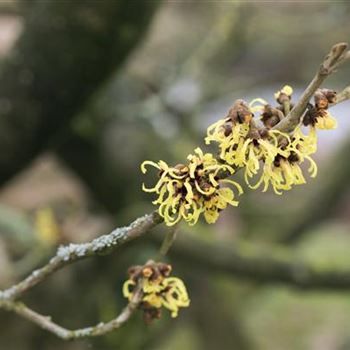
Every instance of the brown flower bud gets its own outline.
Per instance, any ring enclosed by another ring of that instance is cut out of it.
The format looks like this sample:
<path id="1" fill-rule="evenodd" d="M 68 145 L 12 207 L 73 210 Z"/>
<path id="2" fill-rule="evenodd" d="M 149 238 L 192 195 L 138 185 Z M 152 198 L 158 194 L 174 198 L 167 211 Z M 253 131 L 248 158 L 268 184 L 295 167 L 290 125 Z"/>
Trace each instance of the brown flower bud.
<path id="1" fill-rule="evenodd" d="M 281 92 L 278 97 L 277 99 L 276 99 L 279 104 L 283 105 L 284 102 L 289 102 L 291 100 L 291 96 L 289 96 L 286 94 L 282 92 Z"/>
<path id="2" fill-rule="evenodd" d="M 280 161 L 281 163 L 282 156 L 278 155 L 277 155 L 274 160 L 274 165 L 275 167 L 279 167 L 280 165 Z"/>
<path id="3" fill-rule="evenodd" d="M 257 129 L 251 129 L 249 132 L 248 136 L 253 139 L 255 140 L 260 139 L 261 136 L 259 130 Z"/>
<path id="4" fill-rule="evenodd" d="M 171 272 L 172 268 L 171 265 L 167 264 L 161 263 L 159 265 L 159 270 L 161 274 L 165 277 L 169 276 Z"/>
<path id="5" fill-rule="evenodd" d="M 259 131 L 260 137 L 264 139 L 268 137 L 269 135 L 268 129 L 264 128 L 265 129 L 259 129 Z"/>
<path id="6" fill-rule="evenodd" d="M 266 128 L 270 129 L 274 126 L 279 123 L 279 121 L 283 119 L 284 116 L 281 110 L 272 107 L 272 106 L 268 104 L 264 106 L 264 108 L 263 112 L 261 116 L 261 119 L 263 123 Z"/>
<path id="7" fill-rule="evenodd" d="M 228 117 L 231 119 L 232 123 L 248 123 L 252 120 L 253 116 L 252 112 L 250 110 L 248 105 L 244 100 L 240 99 L 236 100 L 232 107 L 230 109 L 228 113 Z"/>
<path id="8" fill-rule="evenodd" d="M 144 312 L 143 317 L 144 322 L 148 325 L 152 323 L 155 319 L 160 319 L 161 315 L 161 309 L 158 309 L 150 306 L 149 304 L 143 303 L 145 305 L 141 305 L 141 309 L 142 308 Z"/>
<path id="9" fill-rule="evenodd" d="M 317 110 L 317 108 L 310 103 L 309 103 L 307 107 L 308 109 L 305 114 L 302 121 L 304 126 L 314 125 L 316 123 L 318 115 L 322 110 Z"/>
<path id="10" fill-rule="evenodd" d="M 232 132 L 232 126 L 228 124 L 226 124 L 223 126 L 224 130 L 224 134 L 226 137 L 230 135 Z"/>
<path id="11" fill-rule="evenodd" d="M 327 98 L 323 92 L 319 89 L 315 92 L 314 97 L 315 105 L 317 109 L 327 109 L 329 103 Z"/>
<path id="12" fill-rule="evenodd" d="M 302 122 L 304 126 L 314 125 L 313 124 L 313 119 L 311 114 L 308 110 L 303 118 Z"/>
<path id="13" fill-rule="evenodd" d="M 135 281 L 139 278 L 140 272 L 142 267 L 140 266 L 133 266 L 128 269 L 128 274 L 129 278 Z"/>
<path id="14" fill-rule="evenodd" d="M 325 89 L 320 89 L 321 91 L 327 99 L 329 103 L 335 103 L 336 101 L 337 95 L 336 91 L 329 89 L 323 88 Z"/>
<path id="15" fill-rule="evenodd" d="M 285 103 L 290 101 L 291 100 L 291 96 L 293 92 L 293 90 L 291 86 L 287 85 L 285 85 L 281 90 L 276 92 L 274 95 L 277 102 L 282 105 Z"/>
<path id="16" fill-rule="evenodd" d="M 300 159 L 298 155 L 297 154 L 293 152 L 293 154 L 292 152 L 288 158 L 288 161 L 292 163 L 298 162 Z"/>
<path id="17" fill-rule="evenodd" d="M 268 118 L 265 118 L 262 120 L 264 124 L 264 125 L 267 129 L 271 129 L 276 125 L 279 123 L 280 119 L 276 116 L 272 116 Z"/>
<path id="18" fill-rule="evenodd" d="M 212 187 L 212 185 L 205 182 L 200 185 L 203 190 L 206 191 L 211 189 Z"/>
<path id="19" fill-rule="evenodd" d="M 287 146 L 289 142 L 287 138 L 285 137 L 281 137 L 279 140 L 279 146 L 281 149 L 285 149 Z"/>

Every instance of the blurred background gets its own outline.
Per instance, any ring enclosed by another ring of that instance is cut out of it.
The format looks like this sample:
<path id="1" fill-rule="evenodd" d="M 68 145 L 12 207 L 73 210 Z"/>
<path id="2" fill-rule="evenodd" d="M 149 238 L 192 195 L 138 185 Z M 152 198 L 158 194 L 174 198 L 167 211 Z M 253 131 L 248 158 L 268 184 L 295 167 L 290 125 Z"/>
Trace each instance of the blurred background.
<path id="1" fill-rule="evenodd" d="M 153 210 L 149 195 L 142 192 L 139 165 L 145 159 L 180 163 L 197 145 L 204 147 L 203 137 L 209 124 L 224 116 L 235 99 L 261 97 L 273 103 L 273 93 L 287 83 L 294 86 L 296 98 L 309 82 L 324 56 L 333 44 L 350 38 L 350 3 L 330 1 L 219 1 L 93 0 L 1 0 L 0 8 L 0 289 L 8 287 L 48 260 L 59 244 L 87 241 Z M 350 220 L 349 101 L 331 109 L 339 124 L 338 130 L 321 132 L 318 153 L 319 177 L 281 196 L 247 190 L 238 208 L 227 208 L 215 225 L 198 224 L 194 227 L 181 226 L 179 237 L 168 258 L 176 275 L 185 280 L 192 303 L 173 321 L 165 310 L 162 319 L 149 326 L 143 324 L 141 314 L 137 313 L 125 327 L 104 337 L 66 343 L 15 315 L 0 310 L 0 348 L 10 350 L 48 349 L 203 350 L 221 349 L 256 350 L 304 349 L 333 350 L 350 350 L 350 296 L 347 290 L 300 289 L 276 280 L 262 281 L 252 272 L 247 278 L 211 263 L 225 246 L 247 256 L 280 257 L 296 263 L 303 262 L 324 271 L 350 271 Z M 64 269 L 30 292 L 24 299 L 30 306 L 68 328 L 80 328 L 113 318 L 125 304 L 121 290 L 128 266 L 144 262 L 155 254 L 167 229 L 162 225 L 153 233 L 121 248 L 111 255 L 89 259 Z M 340 91 L 350 83 L 350 65 L 327 80 L 326 87 Z M 197 246 L 195 257 L 191 253 L 191 244 Z"/>

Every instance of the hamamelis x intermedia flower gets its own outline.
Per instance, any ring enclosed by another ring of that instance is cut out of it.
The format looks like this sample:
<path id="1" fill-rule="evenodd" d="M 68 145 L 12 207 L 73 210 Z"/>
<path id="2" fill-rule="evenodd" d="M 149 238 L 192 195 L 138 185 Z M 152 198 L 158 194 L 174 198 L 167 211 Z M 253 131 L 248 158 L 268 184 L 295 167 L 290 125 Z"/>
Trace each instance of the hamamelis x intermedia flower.
<path id="1" fill-rule="evenodd" d="M 335 102 L 335 92 L 327 89 L 318 90 L 315 95 L 315 106 L 310 105 L 303 124 L 309 126 L 309 130 L 304 135 L 300 125 L 291 133 L 283 133 L 273 128 L 293 109 L 292 98 L 293 89 L 287 85 L 275 93 L 275 98 L 278 105 L 273 107 L 261 98 L 254 99 L 249 104 L 242 100 L 236 101 L 226 117 L 211 125 L 207 131 L 206 143 L 216 142 L 220 150 L 219 157 L 226 163 L 235 168 L 244 168 L 244 175 L 246 183 L 253 189 L 261 187 L 265 191 L 271 186 L 278 195 L 283 190 L 289 190 L 294 186 L 306 183 L 301 166 L 304 161 L 309 161 L 308 171 L 311 177 L 315 177 L 317 173 L 317 167 L 311 156 L 317 150 L 317 139 L 316 128 L 331 128 L 335 127 L 334 120 L 327 111 L 329 104 Z M 253 186 L 251 180 L 255 177 L 259 179 Z M 254 114 L 259 112 L 259 118 L 254 118 Z"/>
<path id="2" fill-rule="evenodd" d="M 278 138 L 272 153 L 264 155 L 262 159 L 263 166 L 260 178 L 255 185 L 248 184 L 252 189 L 256 189 L 263 185 L 263 193 L 271 186 L 276 194 L 282 194 L 282 191 L 289 190 L 295 185 L 305 184 L 306 181 L 301 168 L 301 164 L 306 160 L 309 161 L 308 171 L 311 177 L 315 177 L 317 174 L 317 165 L 310 156 L 312 154 L 316 151 L 316 135 L 313 128 L 308 135 L 303 134 L 300 128 L 298 127 L 293 136 L 290 137 L 286 134 Z"/>
<path id="3" fill-rule="evenodd" d="M 144 311 L 145 322 L 150 323 L 153 319 L 161 317 L 161 308 L 164 307 L 170 311 L 172 317 L 177 317 L 179 309 L 185 307 L 189 307 L 190 301 L 186 288 L 182 280 L 176 277 L 169 277 L 172 269 L 170 265 L 163 263 L 157 263 L 153 261 L 148 261 L 144 266 L 134 266 L 130 268 L 128 272 L 129 278 L 123 285 L 123 295 L 131 301 L 132 298 L 137 285 L 140 285 L 142 292 L 142 300 L 139 307 Z"/>
<path id="4" fill-rule="evenodd" d="M 230 188 L 224 186 L 227 184 L 234 186 L 240 195 L 244 191 L 237 182 L 227 179 L 221 179 L 219 173 L 223 171 L 231 175 L 234 173 L 234 169 L 228 164 L 222 164 L 210 153 L 204 153 L 200 148 L 196 148 L 193 154 L 189 154 L 187 164 L 181 164 L 171 167 L 162 160 L 157 163 L 150 161 L 142 162 L 141 169 L 144 174 L 147 171 L 146 166 L 151 165 L 159 170 L 159 177 L 155 186 L 151 188 L 147 188 L 143 183 L 143 191 L 156 193 L 159 197 L 151 203 L 159 205 L 159 213 L 164 219 L 165 223 L 169 226 L 174 225 L 182 219 L 192 225 L 196 223 L 202 213 L 208 223 L 215 223 L 219 216 L 219 212 L 227 207 L 227 205 L 237 206 L 238 202 L 235 198 L 234 191 Z"/>
<path id="5" fill-rule="evenodd" d="M 249 185 L 249 179 L 258 173 L 260 166 L 260 160 L 265 159 L 269 159 L 273 160 L 281 151 L 278 147 L 277 135 L 282 134 L 277 131 L 269 131 L 265 129 L 259 130 L 253 122 L 253 111 L 260 110 L 264 107 L 256 105 L 256 101 L 260 104 L 266 102 L 261 99 L 255 99 L 249 105 L 245 102 L 241 100 L 237 101 L 230 110 L 227 117 L 215 123 L 208 128 L 205 140 L 208 145 L 213 141 L 219 143 L 220 153 L 220 158 L 226 163 L 237 168 L 245 168 L 245 180 Z M 250 116 L 244 118 L 239 116 Z"/>

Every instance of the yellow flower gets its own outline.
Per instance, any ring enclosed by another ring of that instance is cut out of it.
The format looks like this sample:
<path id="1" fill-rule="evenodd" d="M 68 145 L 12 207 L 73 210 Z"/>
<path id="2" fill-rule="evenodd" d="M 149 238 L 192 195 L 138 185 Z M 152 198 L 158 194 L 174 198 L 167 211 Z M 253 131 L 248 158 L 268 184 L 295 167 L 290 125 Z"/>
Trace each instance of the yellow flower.
<path id="1" fill-rule="evenodd" d="M 159 213 L 164 219 L 167 225 L 170 226 L 174 225 L 184 217 L 190 224 L 194 224 L 197 221 L 200 214 L 199 208 L 193 199 L 193 194 L 189 180 L 189 168 L 183 165 L 179 165 L 175 167 L 170 167 L 163 161 L 156 162 L 146 161 L 141 164 L 141 169 L 144 174 L 147 170 L 145 166 L 150 165 L 160 170 L 157 184 L 152 188 L 146 188 L 143 183 L 142 189 L 146 192 L 153 192 L 158 194 L 158 198 L 151 203 L 159 205 Z"/>
<path id="2" fill-rule="evenodd" d="M 123 296 L 129 300 L 129 302 L 132 298 L 133 294 L 132 290 L 130 290 L 130 287 L 132 287 L 132 288 L 136 286 L 136 282 L 134 280 L 128 279 L 129 280 L 125 281 L 122 288 Z"/>
<path id="3" fill-rule="evenodd" d="M 170 311 L 172 317 L 177 317 L 180 308 L 189 306 L 190 302 L 186 288 L 182 280 L 176 277 L 168 277 L 163 273 L 161 271 L 160 266 L 165 264 L 150 262 L 146 265 L 151 266 L 153 272 L 150 277 L 146 277 L 141 273 L 139 268 L 133 276 L 124 283 L 123 288 L 123 294 L 130 302 L 132 299 L 134 294 L 133 293 L 137 284 L 141 282 L 142 293 L 143 291 L 142 302 L 144 303 L 143 307 L 146 312 L 150 308 L 154 308 L 159 309 L 164 307 Z M 154 279 L 155 273 L 159 276 Z"/>
<path id="4" fill-rule="evenodd" d="M 269 163 L 264 164 L 263 172 L 260 179 L 256 185 L 250 188 L 256 189 L 263 183 L 263 192 L 267 191 L 270 184 L 276 194 L 282 194 L 281 190 L 290 190 L 293 185 L 305 183 L 305 180 L 302 174 L 300 167 L 296 164 L 291 163 L 285 159 L 281 159 L 278 165 Z"/>
<path id="5" fill-rule="evenodd" d="M 250 179 L 259 173 L 260 165 L 261 160 L 272 163 L 277 155 L 288 157 L 288 153 L 279 147 L 279 142 L 278 138 L 283 137 L 289 142 L 291 142 L 289 136 L 276 130 L 267 130 L 263 138 L 258 132 L 255 132 L 255 137 L 251 136 L 241 137 L 237 144 L 229 144 L 228 148 L 225 145 L 225 152 L 221 152 L 220 157 L 227 163 L 239 168 L 244 167 L 244 175 L 246 183 L 250 186 Z M 211 215 L 211 220 L 214 220 L 214 215 Z M 223 141 L 229 143 L 229 139 Z M 220 147 L 222 147 L 221 143 Z"/>
<path id="6" fill-rule="evenodd" d="M 174 167 L 170 167 L 163 161 L 156 163 L 149 161 L 144 162 L 141 166 L 142 171 L 146 173 L 146 166 L 149 165 L 153 166 L 160 170 L 158 182 L 153 188 L 147 188 L 143 184 L 143 190 L 147 192 L 153 192 L 158 194 L 158 198 L 151 203 L 159 206 L 159 213 L 164 219 L 165 223 L 169 226 L 176 225 L 182 218 L 192 226 L 198 221 L 200 214 L 208 212 L 208 203 L 211 203 L 210 210 L 218 213 L 221 209 L 215 204 L 219 197 L 222 203 L 223 193 L 231 192 L 230 196 L 226 196 L 226 204 L 237 206 L 238 202 L 233 200 L 234 196 L 233 192 L 228 188 L 222 188 L 221 184 L 228 181 L 220 178 L 220 172 L 225 172 L 228 174 L 234 174 L 234 169 L 226 164 L 220 164 L 211 153 L 204 153 L 200 148 L 196 148 L 193 154 L 188 155 L 188 165 L 181 164 Z M 240 195 L 243 189 L 235 181 L 229 182 L 238 189 Z M 208 220 L 208 214 L 203 216 L 211 223 L 216 221 L 211 218 Z"/>
<path id="7" fill-rule="evenodd" d="M 235 121 L 228 117 L 215 123 L 208 128 L 207 132 L 206 143 L 208 144 L 213 141 L 219 143 L 220 153 L 220 158 L 228 164 L 239 168 L 246 167 L 245 175 L 246 179 L 256 174 L 259 169 L 259 160 L 267 154 L 272 154 L 272 148 L 277 148 L 273 144 L 277 142 L 276 135 L 279 131 L 269 131 L 268 136 L 274 139 L 272 143 L 264 140 L 261 136 L 257 127 L 253 125 L 251 120 L 247 123 L 242 123 Z M 249 103 L 247 109 L 252 113 L 264 110 L 267 102 L 260 98 L 256 98 Z M 286 87 L 283 91 L 289 91 Z M 278 153 L 275 150 L 275 155 Z"/>
<path id="8" fill-rule="evenodd" d="M 207 136 L 205 139 L 206 144 L 210 144 L 212 142 L 218 142 L 221 149 L 221 154 L 226 153 L 228 149 L 233 147 L 239 143 L 241 139 L 246 137 L 250 129 L 250 124 L 253 117 L 254 110 L 261 107 L 253 107 L 254 102 L 265 103 L 265 101 L 261 99 L 255 99 L 249 106 L 244 100 L 237 100 L 229 111 L 228 115 L 227 117 L 216 122 L 207 128 Z"/>
<path id="9" fill-rule="evenodd" d="M 149 294 L 144 296 L 142 300 L 145 302 L 146 302 L 151 306 L 157 308 L 161 308 L 162 306 L 162 298 L 161 296 L 154 293 L 153 294 Z"/>
<path id="10" fill-rule="evenodd" d="M 287 190 L 291 189 L 293 185 L 299 185 L 306 182 L 301 169 L 300 164 L 307 160 L 310 162 L 309 172 L 311 177 L 317 176 L 317 167 L 310 155 L 316 152 L 317 146 L 317 135 L 314 127 L 311 127 L 308 135 L 304 134 L 299 126 L 292 135 L 271 129 L 258 129 L 252 122 L 246 123 L 232 122 L 231 117 L 216 123 L 208 128 L 208 135 L 206 139 L 207 143 L 213 141 L 218 142 L 220 150 L 220 158 L 231 166 L 240 168 L 244 167 L 244 173 L 245 181 L 253 190 L 263 185 L 263 191 L 266 191 L 271 185 L 276 193 L 281 194 L 283 190 Z M 208 222 L 214 222 L 218 219 L 219 204 L 217 206 L 218 196 L 213 196 L 210 201 L 205 202 L 206 211 L 204 215 Z M 252 101 L 249 105 L 250 111 L 255 112 L 265 110 L 266 102 L 259 98 Z M 277 93 L 275 97 L 282 100 L 289 99 L 293 91 L 291 87 L 286 85 L 282 90 Z M 256 176 L 260 177 L 255 185 L 251 185 L 250 180 Z M 241 133 L 243 125 L 246 128 Z"/>
<path id="11" fill-rule="evenodd" d="M 268 163 L 272 163 L 277 156 L 281 154 L 285 154 L 286 153 L 275 145 L 266 140 L 258 140 L 255 146 L 252 142 L 249 146 L 249 151 L 247 155 L 245 171 L 245 181 L 249 186 L 251 188 L 256 188 L 256 186 L 251 186 L 250 179 L 257 175 L 260 169 L 260 161 L 263 160 L 265 164 Z M 264 166 L 263 171 L 268 170 Z"/>
<path id="12" fill-rule="evenodd" d="M 317 165 L 310 156 L 312 154 L 316 152 L 317 146 L 317 138 L 314 128 L 310 129 L 309 135 L 304 135 L 299 126 L 295 131 L 294 135 L 290 138 L 287 134 L 280 133 L 280 137 L 285 137 L 281 145 L 276 144 L 269 149 L 265 147 L 265 152 L 262 157 L 264 164 L 262 173 L 257 183 L 250 188 L 255 189 L 263 185 L 263 193 L 271 186 L 276 194 L 282 194 L 281 190 L 290 190 L 293 185 L 298 185 L 306 183 L 306 182 L 299 164 L 303 163 L 307 159 L 310 164 L 308 171 L 311 177 L 315 177 L 317 174 Z"/>
<path id="13" fill-rule="evenodd" d="M 207 222 L 211 224 L 216 222 L 219 216 L 220 211 L 226 208 L 228 204 L 234 206 L 238 206 L 239 202 L 234 200 L 234 194 L 231 189 L 226 187 L 227 188 L 220 188 L 211 196 L 203 199 L 204 207 L 204 216 Z M 242 187 L 237 183 L 231 180 L 227 179 L 223 179 L 219 182 L 226 183 L 230 183 L 237 188 L 239 194 L 243 193 Z"/>
<path id="14" fill-rule="evenodd" d="M 317 150 L 317 135 L 316 130 L 314 127 L 310 127 L 309 130 L 309 134 L 307 135 L 303 133 L 300 126 L 298 126 L 295 130 L 292 137 L 291 144 L 291 148 L 295 150 L 298 150 L 301 154 L 308 155 L 314 154 Z"/>
<path id="15" fill-rule="evenodd" d="M 328 112 L 321 114 L 316 119 L 315 127 L 319 129 L 327 130 L 328 129 L 333 129 L 337 128 L 337 120 Z"/>
<path id="16" fill-rule="evenodd" d="M 204 143 L 209 144 L 212 142 L 218 142 L 221 150 L 221 155 L 227 152 L 227 150 L 234 147 L 234 145 L 237 145 L 242 138 L 246 137 L 248 133 L 250 128 L 248 123 L 237 123 L 233 125 L 231 119 L 222 119 L 208 127 L 207 132 L 207 136 Z"/>
<path id="17" fill-rule="evenodd" d="M 261 98 L 255 98 L 249 103 L 249 107 L 250 109 L 253 113 L 258 112 L 262 112 L 264 108 L 268 103 L 267 101 Z"/>
<path id="18" fill-rule="evenodd" d="M 310 125 L 319 129 L 327 130 L 330 129 L 335 129 L 337 126 L 337 121 L 328 111 L 329 104 L 336 102 L 336 92 L 332 90 L 326 89 L 318 89 L 314 95 L 315 105 L 309 104 L 308 109 L 304 116 L 303 123 L 306 127 Z"/>
<path id="19" fill-rule="evenodd" d="M 291 96 L 293 93 L 293 88 L 291 86 L 287 85 L 286 84 L 283 88 L 275 93 L 274 96 L 277 101 L 279 100 L 282 94 L 288 96 L 286 97 L 291 97 Z"/>
<path id="20" fill-rule="evenodd" d="M 169 277 L 164 279 L 163 283 L 164 287 L 164 292 L 162 295 L 162 305 L 166 308 L 171 311 L 171 315 L 173 318 L 178 316 L 178 312 L 179 308 L 184 307 L 189 307 L 190 301 L 186 288 L 182 280 L 178 278 L 174 277 Z"/>
<path id="21" fill-rule="evenodd" d="M 161 282 L 163 281 L 163 277 L 162 279 L 160 275 L 159 277 L 153 280 L 152 280 L 145 278 L 143 281 L 143 291 L 146 293 L 159 293 L 162 289 Z"/>

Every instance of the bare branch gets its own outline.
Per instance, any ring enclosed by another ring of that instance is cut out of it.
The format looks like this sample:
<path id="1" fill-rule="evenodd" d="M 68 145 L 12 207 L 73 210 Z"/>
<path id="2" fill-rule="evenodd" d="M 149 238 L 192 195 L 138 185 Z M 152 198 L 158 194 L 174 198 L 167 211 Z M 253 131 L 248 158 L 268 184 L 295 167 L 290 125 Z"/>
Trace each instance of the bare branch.
<path id="1" fill-rule="evenodd" d="M 336 105 L 350 99 L 350 85 L 343 90 L 339 93 L 337 94 L 337 98 L 336 102 L 331 105 L 332 106 Z"/>
<path id="2" fill-rule="evenodd" d="M 61 339 L 68 340 L 80 338 L 100 336 L 110 332 L 120 327 L 127 322 L 140 303 L 143 295 L 140 286 L 138 286 L 130 302 L 116 318 L 106 323 L 101 322 L 94 326 L 73 330 L 67 329 L 53 322 L 50 316 L 45 316 L 38 313 L 29 308 L 24 303 L 13 301 L 0 301 L 0 306 L 8 310 L 16 313 L 26 319 L 36 324 L 43 329 L 52 333 Z"/>
<path id="3" fill-rule="evenodd" d="M 174 243 L 176 239 L 178 232 L 179 227 L 177 223 L 176 225 L 172 227 L 163 240 L 162 244 L 159 250 L 159 257 L 160 259 L 167 255 L 168 252 Z"/>
<path id="4" fill-rule="evenodd" d="M 330 53 L 326 56 L 324 60 L 320 66 L 316 74 L 308 86 L 303 93 L 299 100 L 295 105 L 288 115 L 277 124 L 274 128 L 281 131 L 289 132 L 295 129 L 306 109 L 308 103 L 315 92 L 321 85 L 328 76 L 333 73 L 340 64 L 344 62 L 348 59 L 348 51 L 345 51 L 348 45 L 345 43 L 338 43 L 332 47 Z"/>
<path id="5" fill-rule="evenodd" d="M 339 67 L 343 64 L 350 59 L 350 50 L 349 50 L 347 51 L 346 52 L 342 54 L 341 59 L 334 65 L 333 70 L 335 73 Z"/>
<path id="6" fill-rule="evenodd" d="M 163 221 L 157 212 L 154 212 L 137 219 L 128 226 L 115 229 L 111 233 L 99 237 L 87 243 L 77 244 L 71 244 L 59 247 L 55 256 L 43 267 L 34 271 L 26 278 L 22 281 L 6 290 L 0 292 L 0 302 L 4 300 L 13 300 L 19 297 L 25 292 L 44 280 L 54 272 L 71 263 L 88 257 L 108 253 L 123 244 L 144 234 Z"/>

